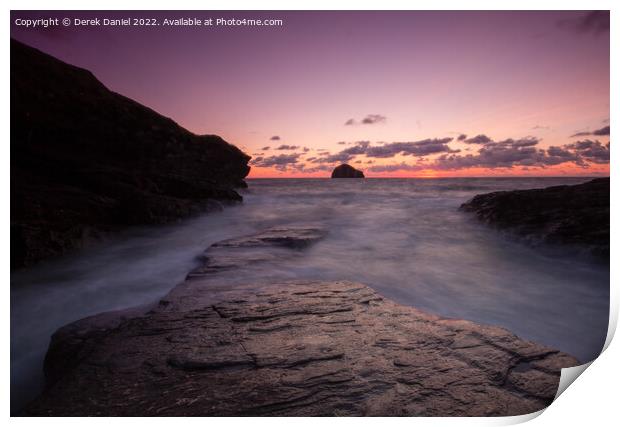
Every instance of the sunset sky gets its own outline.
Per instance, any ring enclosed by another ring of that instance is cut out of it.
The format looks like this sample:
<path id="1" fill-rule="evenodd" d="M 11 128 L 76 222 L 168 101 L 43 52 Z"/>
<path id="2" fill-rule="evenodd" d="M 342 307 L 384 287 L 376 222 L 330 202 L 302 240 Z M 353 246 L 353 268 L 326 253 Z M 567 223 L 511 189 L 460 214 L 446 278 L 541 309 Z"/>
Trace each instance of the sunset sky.
<path id="1" fill-rule="evenodd" d="M 367 176 L 608 175 L 609 167 L 610 38 L 608 12 L 253 12 L 202 12 L 12 12 L 12 37 L 77 66 L 91 70 L 108 88 L 145 104 L 193 132 L 219 135 L 253 157 L 250 177 L 295 177 L 328 176 L 332 168 L 344 161 L 363 170 Z M 196 27 L 69 27 L 27 28 L 14 24 L 17 18 L 69 17 L 116 18 L 129 16 L 159 19 L 184 17 L 219 18 L 283 19 L 283 26 L 255 27 L 228 26 Z"/>

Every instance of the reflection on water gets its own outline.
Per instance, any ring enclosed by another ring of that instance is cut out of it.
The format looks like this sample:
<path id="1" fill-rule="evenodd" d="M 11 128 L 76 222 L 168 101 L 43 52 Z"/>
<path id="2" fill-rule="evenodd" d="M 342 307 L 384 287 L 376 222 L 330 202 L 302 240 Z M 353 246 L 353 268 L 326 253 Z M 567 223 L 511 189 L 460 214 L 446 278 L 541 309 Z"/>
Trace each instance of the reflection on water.
<path id="1" fill-rule="evenodd" d="M 580 183 L 586 179 L 377 179 L 353 180 L 250 180 L 244 204 L 170 226 L 130 230 L 93 249 L 13 274 L 11 278 L 11 379 L 12 407 L 16 408 L 35 395 L 42 385 L 42 362 L 51 334 L 64 324 L 95 313 L 153 302 L 180 281 L 195 264 L 195 257 L 211 244 L 222 239 L 256 232 L 272 226 L 299 225 L 321 226 L 329 231 L 328 237 L 306 251 L 306 255 L 283 263 L 258 264 L 240 273 L 222 275 L 221 280 L 230 284 L 288 278 L 347 279 L 368 284 L 387 297 L 440 315 L 502 326 L 522 337 L 560 349 L 586 362 L 598 355 L 606 335 L 609 299 L 609 269 L 566 250 L 533 249 L 484 226 L 458 210 L 460 204 L 476 194 L 492 191 Z"/>

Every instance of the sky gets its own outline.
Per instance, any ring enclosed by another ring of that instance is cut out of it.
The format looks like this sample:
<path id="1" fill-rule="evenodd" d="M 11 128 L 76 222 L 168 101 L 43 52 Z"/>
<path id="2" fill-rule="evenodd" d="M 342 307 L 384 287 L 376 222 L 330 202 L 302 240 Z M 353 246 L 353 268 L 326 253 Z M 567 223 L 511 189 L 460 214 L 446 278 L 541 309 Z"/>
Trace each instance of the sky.
<path id="1" fill-rule="evenodd" d="M 436 11 L 188 12 L 70 12 L 12 11 L 11 36 L 71 64 L 88 69 L 110 89 L 142 103 L 197 134 L 217 134 L 252 156 L 250 177 L 326 177 L 339 163 L 349 163 L 371 177 L 527 176 L 609 175 L 610 36 L 608 12 L 568 11 Z M 281 26 L 215 25 L 217 19 L 281 19 Z M 127 17 L 153 19 L 157 26 L 103 26 L 103 18 L 118 19 Z M 71 26 L 57 25 L 26 27 L 24 19 L 71 18 Z M 212 26 L 166 25 L 164 20 L 182 18 L 213 19 Z M 74 19 L 99 18 L 101 25 L 76 26 Z"/>

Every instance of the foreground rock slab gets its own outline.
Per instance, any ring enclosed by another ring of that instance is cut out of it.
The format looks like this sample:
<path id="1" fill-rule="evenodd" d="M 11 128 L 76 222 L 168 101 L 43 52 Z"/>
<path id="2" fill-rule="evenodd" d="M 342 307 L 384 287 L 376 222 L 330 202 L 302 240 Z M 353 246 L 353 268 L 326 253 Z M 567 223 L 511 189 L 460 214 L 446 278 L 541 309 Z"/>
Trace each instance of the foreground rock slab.
<path id="1" fill-rule="evenodd" d="M 609 262 L 610 228 L 610 178 L 600 178 L 578 185 L 565 185 L 539 189 L 495 192 L 476 196 L 471 200 L 461 206 L 462 210 L 475 213 L 478 219 L 501 229 L 506 229 L 526 238 L 533 243 L 542 242 L 547 243 L 576 245 L 584 248 L 595 256 Z"/>
<path id="2" fill-rule="evenodd" d="M 172 304 L 166 300 L 146 312 L 120 317 L 113 323 L 87 321 L 71 324 L 56 333 L 45 364 L 49 385 L 45 393 L 26 409 L 24 415 L 178 416 L 279 415 L 490 416 L 526 414 L 544 408 L 552 401 L 558 387 L 560 368 L 576 365 L 577 361 L 566 354 L 522 340 L 502 328 L 482 326 L 467 321 L 444 319 L 389 301 L 364 285 L 344 281 L 328 282 L 295 281 L 240 289 L 215 288 L 202 294 L 199 304 Z M 191 278 L 183 286 L 191 288 Z"/>

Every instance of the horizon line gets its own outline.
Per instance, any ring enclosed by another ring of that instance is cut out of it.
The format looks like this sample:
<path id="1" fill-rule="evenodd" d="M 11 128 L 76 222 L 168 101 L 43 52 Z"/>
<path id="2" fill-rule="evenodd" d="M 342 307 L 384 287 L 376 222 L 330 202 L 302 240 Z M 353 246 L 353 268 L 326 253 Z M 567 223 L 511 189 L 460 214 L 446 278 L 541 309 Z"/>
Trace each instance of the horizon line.
<path id="1" fill-rule="evenodd" d="M 330 176 L 320 177 L 307 177 L 299 176 L 283 177 L 279 176 L 275 177 L 247 177 L 243 179 L 245 180 L 274 179 L 465 179 L 463 178 L 472 179 L 495 179 L 499 178 L 504 179 L 530 179 L 534 178 L 538 179 L 547 178 L 590 178 L 594 179 L 599 178 L 610 178 L 610 175 L 594 175 L 586 176 L 576 175 L 567 176 L 563 175 L 551 176 L 545 176 L 464 176 L 442 177 L 414 176 L 394 177 L 375 177 L 353 178 L 331 178 Z"/>

